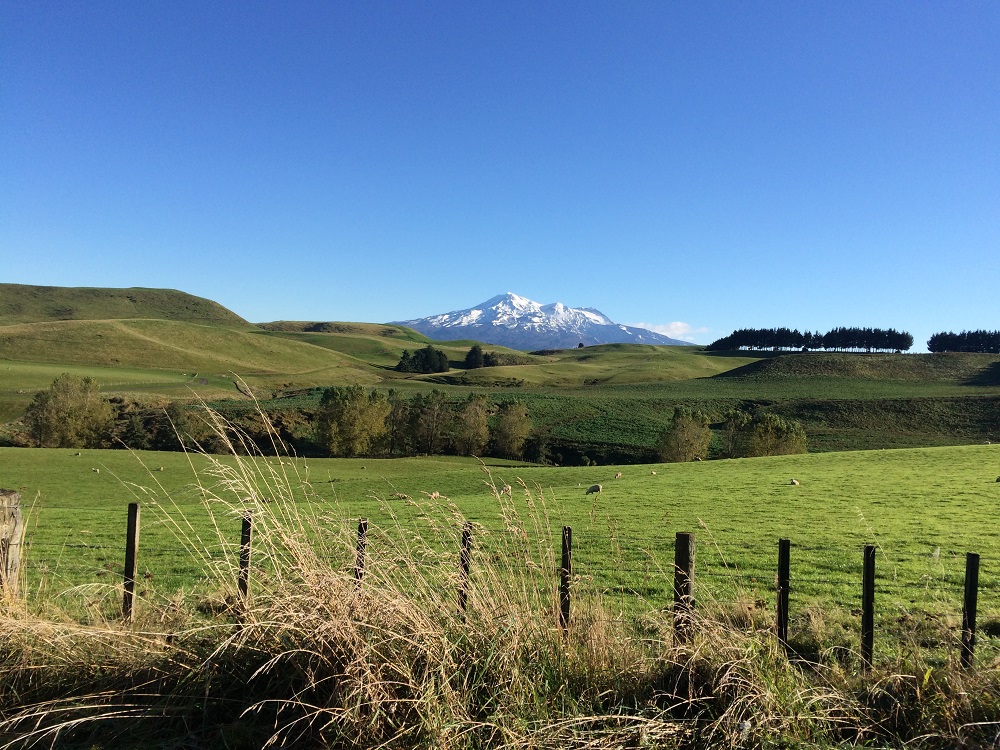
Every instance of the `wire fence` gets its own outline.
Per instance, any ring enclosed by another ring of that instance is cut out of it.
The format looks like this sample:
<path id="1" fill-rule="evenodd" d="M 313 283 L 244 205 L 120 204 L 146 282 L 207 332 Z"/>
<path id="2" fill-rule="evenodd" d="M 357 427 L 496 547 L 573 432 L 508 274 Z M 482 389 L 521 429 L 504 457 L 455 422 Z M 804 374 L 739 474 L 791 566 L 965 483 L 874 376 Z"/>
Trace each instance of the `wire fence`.
<path id="1" fill-rule="evenodd" d="M 528 567 L 540 601 L 549 600 L 554 613 L 565 606 L 559 586 L 568 587 L 573 602 L 597 602 L 610 617 L 624 621 L 674 609 L 676 596 L 676 536 L 661 532 L 641 534 L 585 529 L 572 531 L 570 575 L 562 575 L 561 529 L 494 523 L 474 524 L 464 584 L 474 591 L 488 571 L 503 566 L 509 575 L 522 575 Z M 126 546 L 125 515 L 122 510 L 61 506 L 52 526 L 46 525 L 46 513 L 36 512 L 23 537 L 20 578 L 25 597 L 76 597 L 111 613 L 120 603 Z M 156 505 L 144 516 L 134 575 L 138 601 L 170 601 L 189 596 L 234 596 L 241 551 L 241 517 L 235 510 L 219 517 L 209 509 L 178 514 Z M 967 551 L 942 546 L 930 548 L 878 547 L 874 579 L 874 630 L 925 648 L 956 648 L 963 635 L 963 612 L 967 607 Z M 864 565 L 861 545 L 831 547 L 790 540 L 789 615 L 792 639 L 852 643 L 861 627 Z M 774 627 L 778 598 L 778 540 L 719 542 L 707 533 L 698 539 L 691 573 L 695 609 L 738 620 L 750 627 Z M 381 565 L 399 565 L 400 555 L 418 555 L 423 565 L 440 568 L 440 585 L 456 587 L 461 583 L 460 522 L 443 516 L 424 528 L 434 528 L 429 536 L 405 519 L 369 527 L 364 555 L 369 572 Z M 357 575 L 357 519 L 334 518 L 318 508 L 297 523 L 313 545 L 314 559 L 336 571 Z M 989 560 L 985 560 L 976 587 L 980 651 L 1000 657 L 1000 589 Z M 265 562 L 255 557 L 249 574 L 252 579 L 263 571 L 259 567 L 278 564 L 273 555 Z M 84 520 L 60 527 L 76 510 Z"/>

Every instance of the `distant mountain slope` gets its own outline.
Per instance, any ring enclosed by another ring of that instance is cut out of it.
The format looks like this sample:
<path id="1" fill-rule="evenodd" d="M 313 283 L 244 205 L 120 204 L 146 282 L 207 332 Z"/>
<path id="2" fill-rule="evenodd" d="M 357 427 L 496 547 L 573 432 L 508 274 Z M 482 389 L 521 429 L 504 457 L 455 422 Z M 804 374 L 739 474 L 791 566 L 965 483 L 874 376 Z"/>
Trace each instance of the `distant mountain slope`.
<path id="1" fill-rule="evenodd" d="M 409 321 L 396 321 L 396 325 L 405 325 L 435 340 L 469 339 L 521 350 L 559 349 L 602 344 L 623 343 L 688 346 L 689 342 L 673 339 L 645 329 L 629 327 L 615 323 L 602 313 L 592 308 L 573 308 L 557 303 L 544 305 L 509 292 L 493 298 L 471 308 Z"/>
<path id="2" fill-rule="evenodd" d="M 13 284 L 0 284 L 0 325 L 68 320 L 97 320 L 152 319 L 196 322 L 243 327 L 250 325 L 247 321 L 216 302 L 175 290 L 139 288 L 123 288 L 56 287 Z"/>

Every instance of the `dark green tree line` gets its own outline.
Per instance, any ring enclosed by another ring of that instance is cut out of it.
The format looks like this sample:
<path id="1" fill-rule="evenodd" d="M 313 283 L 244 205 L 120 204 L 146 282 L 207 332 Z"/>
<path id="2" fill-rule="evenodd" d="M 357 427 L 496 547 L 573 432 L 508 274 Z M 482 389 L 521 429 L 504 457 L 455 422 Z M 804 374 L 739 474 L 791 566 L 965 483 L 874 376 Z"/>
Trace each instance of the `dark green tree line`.
<path id="1" fill-rule="evenodd" d="M 898 352 L 907 351 L 913 346 L 913 338 L 911 334 L 890 329 L 838 327 L 824 334 L 807 331 L 803 333 L 796 329 L 780 328 L 756 329 L 738 329 L 728 336 L 718 339 L 705 347 L 711 351 L 724 351 L 745 349 L 774 351 L 797 350 L 857 351 L 874 352 Z"/>
<path id="2" fill-rule="evenodd" d="M 1000 331 L 974 330 L 976 331 L 963 331 L 958 334 L 951 332 L 943 332 L 932 334 L 927 343 L 928 352 L 948 352 L 1000 353 Z"/>

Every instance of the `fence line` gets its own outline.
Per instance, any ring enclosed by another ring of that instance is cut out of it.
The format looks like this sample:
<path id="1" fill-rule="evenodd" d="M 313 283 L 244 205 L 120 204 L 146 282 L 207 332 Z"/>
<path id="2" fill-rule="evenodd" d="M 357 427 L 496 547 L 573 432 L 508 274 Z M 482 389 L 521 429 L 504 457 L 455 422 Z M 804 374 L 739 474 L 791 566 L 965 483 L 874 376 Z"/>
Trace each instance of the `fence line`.
<path id="1" fill-rule="evenodd" d="M 561 555 L 557 565 L 552 551 L 554 605 L 558 626 L 565 629 L 571 626 L 571 600 L 587 582 L 600 575 L 608 579 L 596 591 L 621 595 L 664 595 L 663 580 L 672 578 L 672 604 L 661 598 L 656 609 L 672 609 L 674 633 L 678 642 L 688 642 L 695 636 L 695 578 L 731 582 L 737 587 L 749 583 L 755 591 L 769 586 L 774 595 L 774 635 L 781 646 L 790 653 L 789 630 L 793 585 L 801 592 L 811 586 L 850 589 L 858 584 L 802 572 L 792 575 L 792 561 L 796 556 L 820 553 L 829 557 L 829 548 L 795 544 L 788 539 L 778 539 L 776 566 L 766 570 L 758 558 L 747 558 L 746 564 L 736 564 L 743 554 L 760 551 L 752 545 L 731 545 L 735 552 L 727 562 L 714 540 L 703 548 L 697 568 L 695 533 L 677 532 L 673 540 L 674 559 L 672 565 L 657 560 L 669 537 L 657 535 L 635 540 L 622 535 L 612 540 L 612 551 L 623 552 L 627 540 L 633 552 L 639 541 L 647 564 L 592 565 L 587 558 L 601 553 L 609 537 L 591 532 L 576 534 L 577 550 L 575 561 L 573 528 L 564 525 L 561 534 Z M 860 657 L 865 671 L 872 665 L 877 617 L 876 594 L 930 591 L 952 600 L 962 590 L 961 665 L 967 669 L 973 667 L 977 636 L 977 618 L 981 591 L 995 595 L 996 589 L 980 585 L 980 555 L 967 551 L 963 578 L 957 576 L 958 553 L 942 552 L 940 546 L 927 554 L 902 552 L 889 554 L 889 572 L 876 567 L 876 546 L 865 545 L 861 560 Z M 458 612 L 466 612 L 473 583 L 473 554 L 496 555 L 512 549 L 508 530 L 477 527 L 467 520 L 462 526 L 458 559 Z M 224 561 L 238 549 L 236 590 L 241 606 L 248 602 L 252 572 L 252 515 L 248 511 L 243 515 L 239 545 L 222 542 L 200 551 L 206 561 Z M 127 509 L 121 615 L 126 624 L 132 620 L 136 596 L 140 505 L 132 502 Z M 362 587 L 369 558 L 369 519 L 359 519 L 354 564 L 355 586 Z M 934 565 L 934 575 L 920 574 L 918 581 L 900 580 L 897 560 L 925 560 Z M 27 542 L 25 546 L 38 548 L 119 552 L 122 547 L 108 544 Z M 802 566 L 806 570 L 857 571 L 856 563 L 834 563 L 824 559 Z M 150 553 L 155 557 L 189 548 L 161 546 Z M 188 575 L 161 573 L 161 580 L 189 580 Z M 332 555 L 325 559 L 344 561 L 344 555 Z M 631 575 L 631 581 L 614 584 Z M 0 582 L 14 580 L 8 574 Z"/>

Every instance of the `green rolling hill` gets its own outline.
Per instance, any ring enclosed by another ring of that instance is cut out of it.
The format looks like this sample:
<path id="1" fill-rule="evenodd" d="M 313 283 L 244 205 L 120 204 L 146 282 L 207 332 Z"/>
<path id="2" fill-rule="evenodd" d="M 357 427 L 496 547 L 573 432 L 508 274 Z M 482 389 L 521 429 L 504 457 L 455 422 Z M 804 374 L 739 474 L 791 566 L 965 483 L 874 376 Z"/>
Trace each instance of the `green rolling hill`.
<path id="1" fill-rule="evenodd" d="M 235 327 L 251 327 L 248 322 L 216 302 L 174 290 L 139 288 L 118 289 L 114 288 L 56 287 L 13 284 L 0 284 L 0 325 L 66 320 L 151 319 L 200 322 L 208 324 Z"/>
<path id="2" fill-rule="evenodd" d="M 514 397 L 528 404 L 534 426 L 569 457 L 587 455 L 602 461 L 647 459 L 676 405 L 700 408 L 716 419 L 735 406 L 761 407 L 803 422 L 813 450 L 942 445 L 1000 439 L 1000 356 L 972 354 L 896 355 L 882 354 L 707 352 L 701 347 L 666 347 L 621 344 L 528 353 L 486 345 L 483 349 L 503 355 L 505 366 L 466 370 L 461 367 L 471 341 L 433 342 L 452 362 L 451 372 L 429 375 L 402 374 L 392 369 L 404 350 L 414 351 L 431 343 L 426 337 L 402 326 L 368 323 L 278 321 L 254 325 L 212 301 L 170 290 L 59 288 L 4 284 L 0 286 L 0 423 L 18 419 L 35 393 L 63 371 L 94 377 L 106 394 L 150 400 L 203 398 L 226 410 L 248 404 L 247 391 L 234 383 L 242 379 L 269 410 L 314 409 L 322 387 L 355 383 L 411 393 L 438 387 L 456 402 L 473 392 L 485 393 L 495 402 Z"/>

